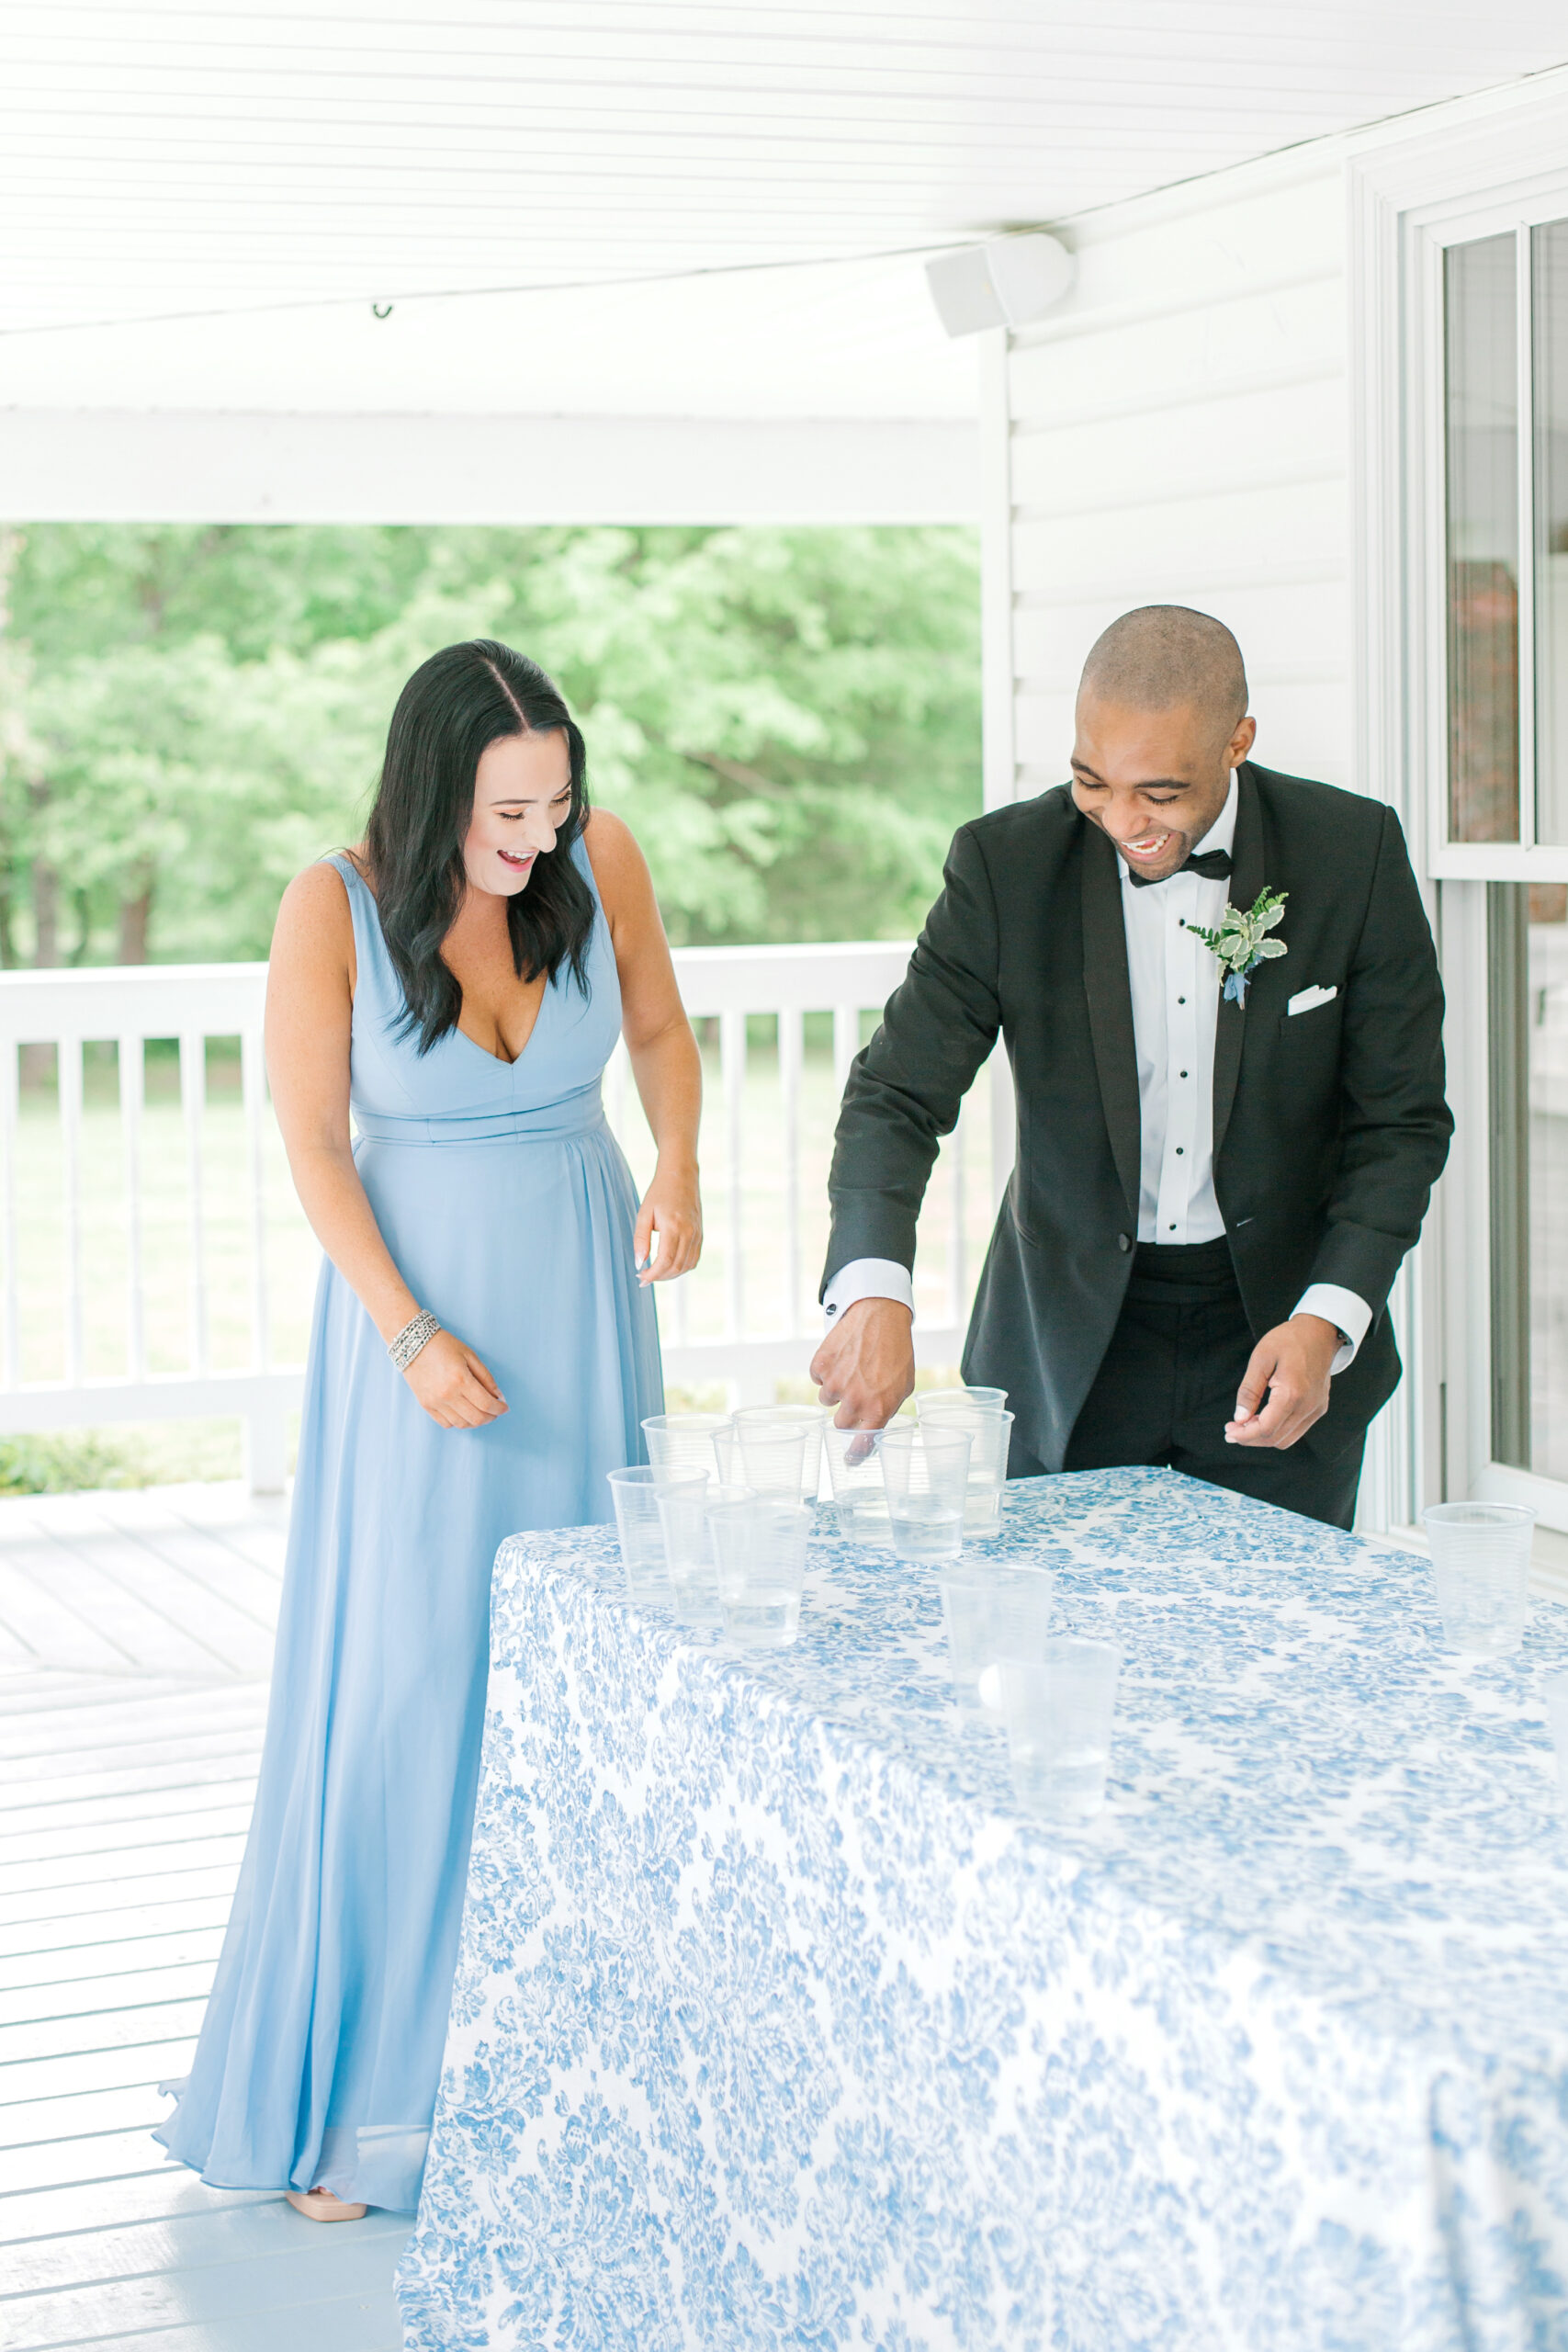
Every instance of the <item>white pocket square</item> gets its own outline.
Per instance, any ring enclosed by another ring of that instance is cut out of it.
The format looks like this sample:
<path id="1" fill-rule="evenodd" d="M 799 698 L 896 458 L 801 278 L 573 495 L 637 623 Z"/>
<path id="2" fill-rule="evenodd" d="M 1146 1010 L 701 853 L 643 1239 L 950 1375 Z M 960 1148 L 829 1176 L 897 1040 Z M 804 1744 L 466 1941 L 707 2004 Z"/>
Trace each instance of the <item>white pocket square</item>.
<path id="1" fill-rule="evenodd" d="M 1337 986 L 1314 985 L 1299 992 L 1289 1000 L 1286 1010 L 1288 1017 L 1309 1012 L 1334 1000 L 1339 992 Z"/>

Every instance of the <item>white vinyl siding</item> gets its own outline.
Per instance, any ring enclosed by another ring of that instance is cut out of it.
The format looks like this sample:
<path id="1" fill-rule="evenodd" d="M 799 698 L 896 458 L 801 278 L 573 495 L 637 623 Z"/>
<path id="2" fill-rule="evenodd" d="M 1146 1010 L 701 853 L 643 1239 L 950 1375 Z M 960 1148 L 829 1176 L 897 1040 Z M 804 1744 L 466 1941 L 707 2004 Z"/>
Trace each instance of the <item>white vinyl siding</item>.
<path id="1" fill-rule="evenodd" d="M 1398 782 L 1357 756 L 1352 632 L 1354 607 L 1345 147 L 1333 141 L 1088 215 L 1063 230 L 1077 258 L 1077 284 L 1057 312 L 1008 339 L 1006 356 L 986 371 L 987 444 L 1008 459 L 987 471 L 985 526 L 995 549 L 1000 503 L 1010 517 L 987 621 L 988 709 L 1010 716 L 1010 741 L 987 761 L 987 798 L 1029 796 L 1066 779 L 1077 683 L 1089 644 L 1119 613 L 1144 603 L 1179 602 L 1215 615 L 1235 630 L 1247 660 L 1260 762 L 1291 774 L 1387 791 Z M 1371 1431 L 1360 1524 L 1380 1529 L 1409 1519 L 1416 1481 L 1412 1392 L 1404 1391 Z M 1409 1323 L 1402 1283 L 1395 1319 Z"/>
<path id="2" fill-rule="evenodd" d="M 1217 615 L 1236 631 L 1247 662 L 1263 763 L 1342 785 L 1352 781 L 1345 211 L 1342 151 L 1331 141 L 1323 148 L 1108 209 L 1069 225 L 1079 275 L 1062 310 L 1010 339 L 1006 372 L 1010 463 L 1015 792 L 1022 797 L 1065 780 L 1077 673 L 1091 640 L 1119 612 L 1145 602 L 1180 602 Z"/>

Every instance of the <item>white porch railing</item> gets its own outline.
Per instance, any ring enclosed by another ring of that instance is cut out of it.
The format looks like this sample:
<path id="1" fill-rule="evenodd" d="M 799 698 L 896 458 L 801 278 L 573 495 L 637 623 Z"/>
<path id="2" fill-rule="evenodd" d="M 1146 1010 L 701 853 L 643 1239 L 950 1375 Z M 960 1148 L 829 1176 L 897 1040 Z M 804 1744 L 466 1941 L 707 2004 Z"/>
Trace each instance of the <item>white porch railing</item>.
<path id="1" fill-rule="evenodd" d="M 244 1421 L 249 1478 L 262 1491 L 283 1485 L 288 1412 L 297 1406 L 317 1252 L 292 1196 L 267 1095 L 261 1039 L 265 966 L 243 964 L 0 974 L 0 1433 L 109 1422 L 225 1416 Z M 676 1387 L 722 1382 L 739 1402 L 771 1396 L 779 1379 L 803 1376 L 819 1328 L 814 1299 L 826 1229 L 825 1182 L 834 1114 L 847 1066 L 908 959 L 903 945 L 874 944 L 682 951 L 675 959 L 683 996 L 705 1039 L 708 1083 L 702 1144 L 708 1242 L 701 1268 L 659 1293 L 667 1379 Z M 918 1274 L 918 1353 L 926 1363 L 955 1361 L 994 1193 L 990 1129 L 1008 1125 L 1005 1099 L 990 1123 L 972 1107 L 943 1151 L 928 1201 Z M 622 1049 L 606 1073 L 607 1111 L 642 1182 L 652 1152 Z"/>

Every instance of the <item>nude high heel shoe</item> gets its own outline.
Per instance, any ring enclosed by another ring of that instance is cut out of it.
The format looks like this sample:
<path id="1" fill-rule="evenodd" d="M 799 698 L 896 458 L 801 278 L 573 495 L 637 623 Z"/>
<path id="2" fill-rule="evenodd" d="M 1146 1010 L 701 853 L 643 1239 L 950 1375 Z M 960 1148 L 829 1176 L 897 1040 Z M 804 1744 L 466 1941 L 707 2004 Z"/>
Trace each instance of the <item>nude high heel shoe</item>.
<path id="1" fill-rule="evenodd" d="M 312 2222 L 352 2222 L 364 2218 L 368 2209 L 364 2203 L 346 2203 L 323 2187 L 310 2192 L 285 2190 L 286 2199 L 295 2211 Z"/>

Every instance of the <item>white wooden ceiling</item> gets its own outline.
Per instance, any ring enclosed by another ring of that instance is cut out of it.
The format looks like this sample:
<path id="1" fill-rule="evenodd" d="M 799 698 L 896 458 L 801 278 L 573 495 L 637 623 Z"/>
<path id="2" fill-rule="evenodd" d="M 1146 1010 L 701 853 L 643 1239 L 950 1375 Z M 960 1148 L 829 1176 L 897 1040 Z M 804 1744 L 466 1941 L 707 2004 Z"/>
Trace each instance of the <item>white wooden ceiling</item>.
<path id="1" fill-rule="evenodd" d="M 1568 58 L 1568 9 L 1557 0 L 857 0 L 810 6 L 633 0 L 201 0 L 159 7 L 133 0 L 0 0 L 0 402 L 253 401 L 426 405 L 703 409 L 755 413 L 956 414 L 972 406 L 972 354 L 943 345 L 930 319 L 917 260 L 893 257 L 1002 225 L 1056 220 L 1263 153 L 1528 74 Z M 563 311 L 561 293 L 532 312 L 525 288 L 600 288 Z M 580 357 L 563 370 L 536 346 L 566 334 Z M 379 343 L 369 333 L 371 302 L 398 305 Z M 482 381 L 491 323 L 502 382 Z"/>
<path id="2" fill-rule="evenodd" d="M 853 0 L 853 6 L 682 5 L 662 0 L 299 0 L 274 6 L 9 0 L 0 12 L 0 324 L 631 277 L 874 253 L 1010 222 L 1055 220 L 1262 152 L 1535 70 L 1568 57 L 1563 0 L 1357 0 L 1353 6 L 1289 0 Z"/>

